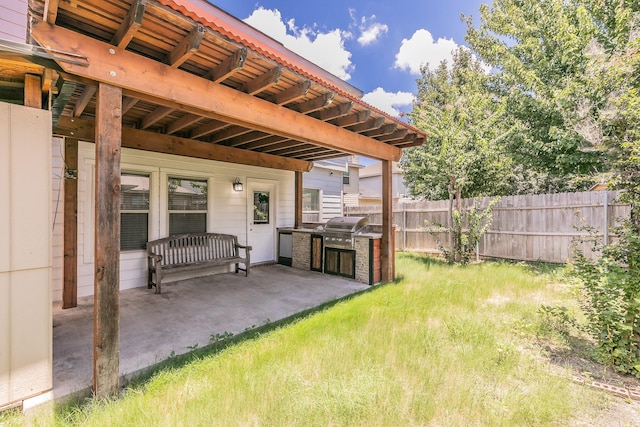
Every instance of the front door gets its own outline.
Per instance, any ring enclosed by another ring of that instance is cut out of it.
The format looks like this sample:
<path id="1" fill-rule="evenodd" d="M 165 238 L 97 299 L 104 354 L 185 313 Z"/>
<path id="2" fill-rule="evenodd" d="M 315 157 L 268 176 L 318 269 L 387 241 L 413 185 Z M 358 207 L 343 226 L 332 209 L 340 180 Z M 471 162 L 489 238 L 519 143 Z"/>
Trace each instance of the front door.
<path id="1" fill-rule="evenodd" d="M 275 205 L 276 201 L 275 192 L 275 184 L 263 181 L 254 181 L 248 180 L 247 205 L 249 210 L 248 215 L 248 240 L 247 244 L 252 246 L 251 257 L 252 263 L 262 263 L 275 261 Z"/>

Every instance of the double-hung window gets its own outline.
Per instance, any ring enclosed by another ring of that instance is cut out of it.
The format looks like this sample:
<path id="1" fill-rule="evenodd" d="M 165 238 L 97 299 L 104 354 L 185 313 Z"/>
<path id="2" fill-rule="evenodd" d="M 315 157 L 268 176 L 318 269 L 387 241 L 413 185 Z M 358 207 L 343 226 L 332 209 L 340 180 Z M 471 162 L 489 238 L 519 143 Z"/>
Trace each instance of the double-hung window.
<path id="1" fill-rule="evenodd" d="M 129 250 L 138 250 L 145 249 L 148 239 L 149 197 L 149 187 L 150 179 L 148 175 L 122 173 L 121 178 L 120 209 L 121 210 L 120 233 L 120 249 L 124 251 Z"/>
<path id="2" fill-rule="evenodd" d="M 320 221 L 320 190 L 316 189 L 304 188 L 303 191 L 302 200 L 303 222 L 308 222 L 312 223 Z"/>
<path id="3" fill-rule="evenodd" d="M 169 222 L 169 235 L 198 232 L 206 232 L 207 224 L 207 199 L 208 189 L 206 180 L 186 179 L 175 177 L 169 177 L 168 182 L 168 200 Z"/>

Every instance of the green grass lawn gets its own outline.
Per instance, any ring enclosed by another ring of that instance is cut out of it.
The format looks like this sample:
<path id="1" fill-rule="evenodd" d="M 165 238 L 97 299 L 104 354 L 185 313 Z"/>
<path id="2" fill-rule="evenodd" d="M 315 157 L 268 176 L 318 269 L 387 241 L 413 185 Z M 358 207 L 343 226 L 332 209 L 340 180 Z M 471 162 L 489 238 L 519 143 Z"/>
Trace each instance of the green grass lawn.
<path id="1" fill-rule="evenodd" d="M 525 266 L 491 262 L 463 267 L 445 265 L 418 255 L 398 254 L 397 271 L 400 279 L 283 327 L 204 356 L 180 368 L 165 368 L 145 383 L 126 390 L 120 399 L 58 409 L 53 417 L 41 416 L 31 420 L 37 424 L 97 426 L 197 426 L 224 425 L 297 426 L 397 426 L 418 425 L 441 426 L 497 426 L 588 425 L 604 411 L 609 398 L 570 381 L 565 373 L 542 358 L 536 344 L 545 330 L 537 311 L 541 304 L 561 303 L 571 297 L 550 271 L 544 272 Z M 0 424 L 20 423 L 25 420 L 5 415 Z"/>

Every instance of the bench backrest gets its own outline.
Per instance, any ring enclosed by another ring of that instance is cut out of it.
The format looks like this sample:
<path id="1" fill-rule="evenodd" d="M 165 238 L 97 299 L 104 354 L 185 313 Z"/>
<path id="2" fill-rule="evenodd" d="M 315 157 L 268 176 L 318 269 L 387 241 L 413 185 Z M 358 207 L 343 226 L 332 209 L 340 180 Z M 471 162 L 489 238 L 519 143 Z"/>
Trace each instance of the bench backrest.
<path id="1" fill-rule="evenodd" d="M 162 255 L 161 265 L 177 265 L 194 263 L 217 259 L 235 257 L 239 256 L 237 245 L 237 237 L 233 235 L 213 233 L 190 233 L 171 236 L 153 241 L 147 243 L 147 252 Z"/>

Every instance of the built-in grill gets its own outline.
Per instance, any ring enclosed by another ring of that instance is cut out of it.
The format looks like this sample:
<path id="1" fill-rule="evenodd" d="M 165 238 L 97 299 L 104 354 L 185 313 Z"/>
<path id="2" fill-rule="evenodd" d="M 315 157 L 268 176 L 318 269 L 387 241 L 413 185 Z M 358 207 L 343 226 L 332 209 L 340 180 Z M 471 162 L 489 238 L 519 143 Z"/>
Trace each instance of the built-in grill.
<path id="1" fill-rule="evenodd" d="M 354 249 L 355 245 L 355 241 L 354 237 L 357 233 L 362 231 L 368 224 L 368 217 L 336 217 L 329 220 L 325 225 L 323 234 L 324 240 L 324 246 L 328 248 L 350 249 Z"/>

